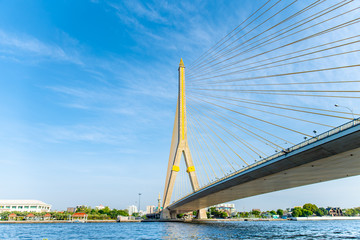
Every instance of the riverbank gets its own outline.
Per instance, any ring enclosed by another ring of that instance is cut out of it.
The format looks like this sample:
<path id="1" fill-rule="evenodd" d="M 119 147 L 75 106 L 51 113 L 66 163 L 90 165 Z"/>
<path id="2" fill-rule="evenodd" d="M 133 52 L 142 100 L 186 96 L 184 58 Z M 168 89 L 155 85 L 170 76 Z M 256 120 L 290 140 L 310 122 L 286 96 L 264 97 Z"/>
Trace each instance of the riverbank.
<path id="1" fill-rule="evenodd" d="M 328 220 L 326 221 L 339 220 L 360 220 L 360 217 L 337 216 L 332 217 L 330 216 L 324 216 L 322 217 L 294 217 L 286 219 L 270 219 L 256 218 L 239 218 L 233 219 L 235 218 L 227 219 L 193 219 L 192 222 L 218 222 L 237 221 L 249 221 L 253 222 L 262 221 L 260 222 L 267 221 L 275 222 L 280 221 L 321 221 Z"/>
<path id="2" fill-rule="evenodd" d="M 0 224 L 43 224 L 60 223 L 74 223 L 67 220 L 56 220 L 40 221 L 36 221 L 29 220 L 25 221 L 0 221 Z M 117 221 L 115 220 L 87 220 L 87 223 L 114 223 Z"/>
<path id="3" fill-rule="evenodd" d="M 176 222 L 195 223 L 199 223 L 222 222 L 240 222 L 244 221 L 255 222 L 275 222 L 290 221 L 288 220 L 295 221 L 316 221 L 347 220 L 360 220 L 360 217 L 345 217 L 347 216 L 337 217 L 324 216 L 322 217 L 294 217 L 287 219 L 273 219 L 251 218 L 240 218 L 218 219 L 169 219 L 165 220 L 157 219 L 150 219 L 128 220 L 122 220 L 121 223 L 126 222 L 131 223 L 138 222 L 138 223 L 142 222 L 146 223 L 153 222 Z M 34 221 L 28 220 L 26 221 L 0 221 L 0 224 L 40 224 L 63 223 L 75 223 L 70 221 L 64 220 L 58 220 L 38 221 Z M 113 220 L 87 220 L 86 224 L 87 223 L 114 223 L 120 221 Z"/>
<path id="4" fill-rule="evenodd" d="M 327 216 L 323 216 L 321 217 L 293 217 L 289 220 L 298 221 L 322 221 L 327 220 L 325 221 L 338 220 L 360 220 L 360 217 L 356 217 L 338 216 L 333 216 L 335 217 Z"/>

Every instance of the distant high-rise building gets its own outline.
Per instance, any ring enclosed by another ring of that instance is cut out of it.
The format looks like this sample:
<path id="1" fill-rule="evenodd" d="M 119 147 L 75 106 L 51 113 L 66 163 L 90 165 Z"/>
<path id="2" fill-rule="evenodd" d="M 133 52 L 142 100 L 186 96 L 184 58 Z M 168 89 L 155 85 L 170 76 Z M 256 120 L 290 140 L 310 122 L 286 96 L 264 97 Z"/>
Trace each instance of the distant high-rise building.
<path id="1" fill-rule="evenodd" d="M 151 206 L 147 206 L 146 209 L 146 214 L 148 214 L 155 213 L 155 209 L 156 209 L 154 205 L 149 205 Z"/>
<path id="2" fill-rule="evenodd" d="M 137 213 L 138 211 L 137 206 L 133 205 L 132 205 L 128 207 L 128 211 L 130 216 L 134 213 Z"/>
<path id="3" fill-rule="evenodd" d="M 67 212 L 72 213 L 73 213 L 77 210 L 76 209 L 75 207 L 68 207 L 67 210 Z"/>

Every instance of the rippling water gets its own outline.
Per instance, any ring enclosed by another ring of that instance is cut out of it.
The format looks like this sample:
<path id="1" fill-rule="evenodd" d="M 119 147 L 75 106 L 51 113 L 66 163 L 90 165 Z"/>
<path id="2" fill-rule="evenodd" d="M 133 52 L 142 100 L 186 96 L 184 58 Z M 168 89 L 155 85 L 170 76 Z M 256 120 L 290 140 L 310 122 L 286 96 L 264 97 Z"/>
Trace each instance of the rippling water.
<path id="1" fill-rule="evenodd" d="M 78 224 L 74 223 L 42 224 L 0 224 L 0 239 L 101 239 L 360 239 L 360 221 L 355 220 L 349 221 L 318 221 L 314 222 L 310 221 L 298 222 L 292 221 L 270 222 L 213 222 L 200 224 L 188 223 L 128 223 L 96 223 Z"/>

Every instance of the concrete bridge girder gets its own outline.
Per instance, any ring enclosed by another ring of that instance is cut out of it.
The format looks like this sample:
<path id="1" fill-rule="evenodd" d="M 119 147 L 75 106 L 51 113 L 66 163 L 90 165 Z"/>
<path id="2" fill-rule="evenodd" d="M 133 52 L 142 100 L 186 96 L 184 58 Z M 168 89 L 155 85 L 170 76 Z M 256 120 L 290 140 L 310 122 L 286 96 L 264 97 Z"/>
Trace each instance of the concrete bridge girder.
<path id="1" fill-rule="evenodd" d="M 358 175 L 360 174 L 360 124 L 356 126 L 339 133 L 334 134 L 334 136 L 316 142 L 307 147 L 301 148 L 293 152 L 240 173 L 226 179 L 196 192 L 181 200 L 170 205 L 169 208 L 173 210 L 179 210 L 184 212 L 190 209 L 199 209 L 221 203 L 266 193 L 295 187 Z"/>

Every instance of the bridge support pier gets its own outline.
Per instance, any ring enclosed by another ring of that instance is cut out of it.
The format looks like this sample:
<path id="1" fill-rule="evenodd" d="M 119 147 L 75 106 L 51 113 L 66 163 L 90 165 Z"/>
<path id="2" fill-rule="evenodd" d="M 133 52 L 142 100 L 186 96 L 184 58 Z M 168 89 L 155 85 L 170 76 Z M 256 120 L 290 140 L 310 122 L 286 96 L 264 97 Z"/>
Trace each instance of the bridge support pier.
<path id="1" fill-rule="evenodd" d="M 162 220 L 166 220 L 171 219 L 171 213 L 169 209 L 167 208 L 166 208 L 162 210 L 160 215 L 160 219 Z"/>
<path id="2" fill-rule="evenodd" d="M 177 215 L 180 213 L 184 213 L 182 212 L 176 211 L 172 211 L 167 208 L 166 208 L 164 209 L 163 209 L 160 215 L 160 219 L 163 220 L 177 219 Z M 196 220 L 197 219 L 207 219 L 207 212 L 205 208 L 203 209 L 197 210 Z"/>
<path id="3" fill-rule="evenodd" d="M 207 212 L 205 208 L 203 209 L 201 209 L 197 211 L 197 214 L 196 219 L 207 219 Z"/>
<path id="4" fill-rule="evenodd" d="M 177 211 L 170 211 L 171 220 L 172 219 L 177 219 Z"/>

